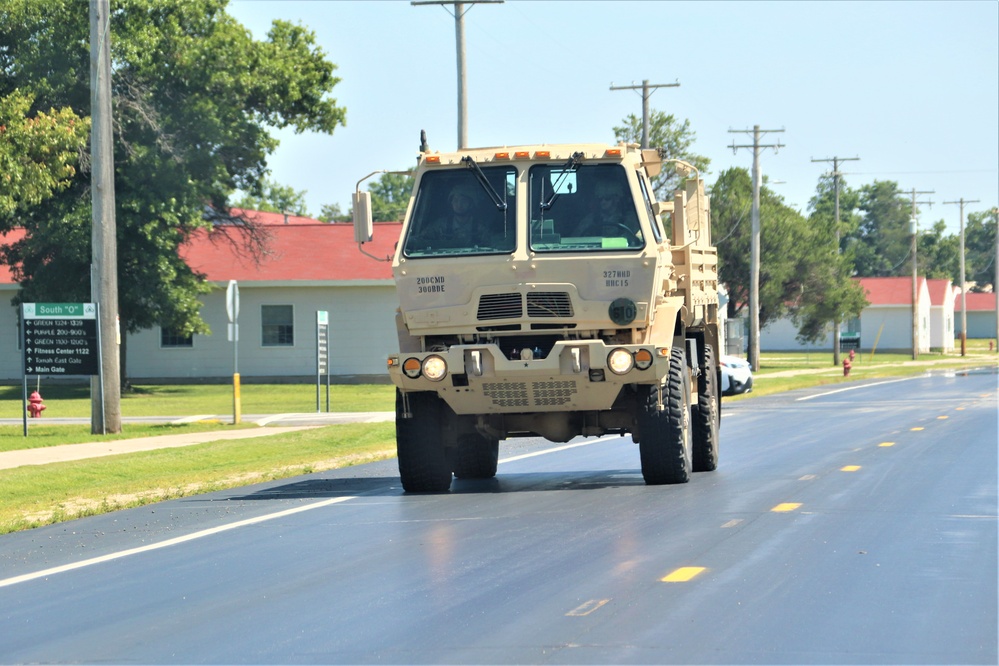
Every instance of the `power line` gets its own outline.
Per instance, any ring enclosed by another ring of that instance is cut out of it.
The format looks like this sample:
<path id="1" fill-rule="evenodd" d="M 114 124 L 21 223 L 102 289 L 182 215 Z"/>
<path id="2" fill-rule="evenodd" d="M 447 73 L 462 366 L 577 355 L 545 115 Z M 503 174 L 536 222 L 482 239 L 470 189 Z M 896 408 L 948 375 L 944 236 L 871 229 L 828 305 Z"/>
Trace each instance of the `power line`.
<path id="1" fill-rule="evenodd" d="M 649 98 L 654 91 L 661 87 L 680 87 L 678 81 L 672 84 L 656 84 L 650 85 L 647 79 L 643 81 L 641 86 L 634 85 L 628 86 L 614 86 L 612 81 L 610 88 L 611 91 L 622 90 L 641 90 L 643 103 L 642 108 L 643 125 L 641 147 L 644 149 L 649 148 L 650 132 L 650 123 Z"/>
<path id="2" fill-rule="evenodd" d="M 758 124 L 751 130 L 729 130 L 730 133 L 753 133 L 753 144 L 741 145 L 731 144 L 734 153 L 740 148 L 753 148 L 753 188 L 750 281 L 750 324 L 748 353 L 750 366 L 755 373 L 759 368 L 759 283 L 760 261 L 760 196 L 761 178 L 759 166 L 760 149 L 765 148 L 773 148 L 775 152 L 784 146 L 779 141 L 775 144 L 760 145 L 761 134 L 783 132 L 785 130 L 761 130 Z"/>
<path id="3" fill-rule="evenodd" d="M 961 355 L 966 357 L 966 333 L 967 329 L 966 306 L 965 259 L 965 241 L 964 208 L 965 204 L 975 203 L 979 203 L 981 200 L 973 200 L 967 201 L 962 198 L 957 201 L 945 201 L 944 204 L 960 204 L 960 232 L 959 236 L 960 242 L 959 269 L 960 275 L 959 275 L 961 290 Z"/>
<path id="4" fill-rule="evenodd" d="M 835 236 L 837 253 L 841 252 L 840 243 L 840 193 L 839 182 L 842 174 L 839 170 L 839 161 L 859 161 L 859 157 L 847 158 L 841 158 L 835 156 L 831 158 L 810 159 L 813 162 L 833 162 L 833 168 L 832 174 L 834 181 L 834 192 Z M 841 322 L 837 312 L 837 316 L 833 323 L 834 327 L 833 352 L 833 365 L 838 366 L 840 362 L 840 326 Z"/>

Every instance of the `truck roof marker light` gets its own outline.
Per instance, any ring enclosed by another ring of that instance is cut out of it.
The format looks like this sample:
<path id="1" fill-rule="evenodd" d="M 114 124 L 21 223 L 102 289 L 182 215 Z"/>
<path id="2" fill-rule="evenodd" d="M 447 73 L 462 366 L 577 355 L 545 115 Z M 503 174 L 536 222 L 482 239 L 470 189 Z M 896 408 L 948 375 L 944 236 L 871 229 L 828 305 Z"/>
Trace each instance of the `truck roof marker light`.
<path id="1" fill-rule="evenodd" d="M 425 162 L 429 164 L 440 164 L 440 155 L 433 155 L 425 157 Z"/>
<path id="2" fill-rule="evenodd" d="M 506 160 L 510 159 L 510 153 L 508 152 L 496 152 L 494 155 L 494 159 L 500 160 L 501 159 Z"/>
<path id="3" fill-rule="evenodd" d="M 605 151 L 605 157 L 621 157 L 622 153 L 621 149 L 617 148 L 610 148 Z"/>
<path id="4" fill-rule="evenodd" d="M 549 159 L 551 156 L 549 151 L 535 151 L 534 156 L 537 159 Z"/>
<path id="5" fill-rule="evenodd" d="M 653 360 L 653 355 L 648 349 L 638 349 L 634 355 L 635 367 L 640 370 L 645 370 L 652 366 Z"/>
<path id="6" fill-rule="evenodd" d="M 403 372 L 408 378 L 415 379 L 419 377 L 421 373 L 421 363 L 417 358 L 409 357 L 403 364 Z"/>
<path id="7" fill-rule="evenodd" d="M 513 156 L 517 159 L 526 159 L 530 157 L 530 152 L 528 151 L 516 151 Z"/>
<path id="8" fill-rule="evenodd" d="M 447 366 L 446 362 L 441 356 L 435 355 L 431 355 L 424 359 L 422 366 L 423 375 L 428 379 L 436 382 L 442 380 L 447 374 Z"/>

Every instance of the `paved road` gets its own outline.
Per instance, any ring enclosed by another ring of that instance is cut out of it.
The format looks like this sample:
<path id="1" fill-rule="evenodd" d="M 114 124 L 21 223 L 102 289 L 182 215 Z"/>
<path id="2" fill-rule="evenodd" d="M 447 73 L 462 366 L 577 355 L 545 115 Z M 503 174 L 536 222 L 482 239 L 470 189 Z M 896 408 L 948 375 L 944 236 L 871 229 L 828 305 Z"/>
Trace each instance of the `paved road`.
<path id="1" fill-rule="evenodd" d="M 561 447 L 530 439 L 504 444 L 497 480 L 456 483 L 447 495 L 405 495 L 390 461 L 195 497 L 0 537 L 0 662 L 176 663 L 997 663 L 997 375 L 983 372 L 892 380 L 742 401 L 725 406 L 721 468 L 682 486 L 648 487 L 641 482 L 636 447 L 623 438 L 579 439 Z"/>

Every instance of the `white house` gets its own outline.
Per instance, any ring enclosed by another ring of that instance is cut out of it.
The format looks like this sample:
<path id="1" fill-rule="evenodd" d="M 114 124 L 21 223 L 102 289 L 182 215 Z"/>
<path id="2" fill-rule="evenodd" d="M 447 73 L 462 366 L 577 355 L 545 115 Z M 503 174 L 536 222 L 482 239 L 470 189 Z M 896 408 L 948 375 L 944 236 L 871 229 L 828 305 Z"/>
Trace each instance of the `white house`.
<path id="1" fill-rule="evenodd" d="M 967 338 L 995 339 L 997 334 L 997 323 L 996 314 L 997 298 L 995 293 L 982 293 L 970 292 L 966 295 L 966 305 L 965 316 L 967 323 Z M 955 297 L 954 307 L 955 311 L 955 329 L 960 334 L 961 326 L 961 297 L 959 291 Z"/>
<path id="2" fill-rule="evenodd" d="M 954 309 L 955 295 L 956 291 L 950 279 L 926 279 L 930 300 L 930 348 L 947 352 L 954 351 L 955 330 Z"/>
<path id="3" fill-rule="evenodd" d="M 316 376 L 317 336 L 317 311 L 329 312 L 329 363 L 331 382 L 387 382 L 386 357 L 398 348 L 395 319 L 397 304 L 390 263 L 373 259 L 359 252 L 350 224 L 326 224 L 316 220 L 255 212 L 255 221 L 264 225 L 269 238 L 267 254 L 259 263 L 235 251 L 232 244 L 199 232 L 181 251 L 189 266 L 217 288 L 202 298 L 202 316 L 213 334 L 181 337 L 158 327 L 127 336 L 125 348 L 125 372 L 132 382 L 230 380 L 237 362 L 242 381 L 314 381 Z M 23 370 L 17 308 L 9 304 L 19 288 L 5 266 L 0 271 L 0 346 L 0 382 L 21 381 Z M 401 229 L 400 223 L 378 223 L 373 242 L 364 245 L 368 252 L 382 259 L 391 255 Z M 236 280 L 240 296 L 238 355 L 227 335 L 228 320 L 224 294 L 230 280 Z M 9 243 L 19 237 L 16 231 L 0 238 L 0 243 Z"/>

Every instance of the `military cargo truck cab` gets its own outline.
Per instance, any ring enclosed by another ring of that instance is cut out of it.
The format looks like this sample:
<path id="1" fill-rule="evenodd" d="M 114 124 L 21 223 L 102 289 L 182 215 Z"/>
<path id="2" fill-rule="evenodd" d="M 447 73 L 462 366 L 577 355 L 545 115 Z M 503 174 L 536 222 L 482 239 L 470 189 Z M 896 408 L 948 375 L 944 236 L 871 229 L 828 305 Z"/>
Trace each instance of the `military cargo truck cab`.
<path id="1" fill-rule="evenodd" d="M 685 483 L 693 471 L 711 471 L 717 466 L 719 410 L 717 255 L 710 243 L 709 202 L 699 178 L 691 178 L 671 202 L 656 202 L 651 182 L 665 162 L 659 150 L 641 150 L 636 145 L 571 144 L 468 149 L 450 154 L 420 150 L 413 191 L 392 265 L 399 301 L 396 319 L 400 351 L 387 359 L 390 376 L 397 389 L 396 420 L 398 464 L 406 492 L 446 492 L 454 478 L 490 478 L 496 475 L 499 440 L 535 435 L 560 443 L 582 435 L 629 434 L 638 443 L 642 473 L 648 484 Z M 354 202 L 356 239 L 361 246 L 371 238 L 370 204 L 359 183 Z M 671 217 L 668 229 L 661 215 Z"/>

